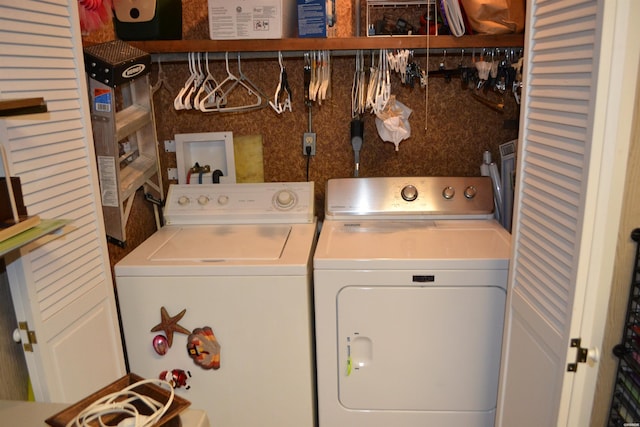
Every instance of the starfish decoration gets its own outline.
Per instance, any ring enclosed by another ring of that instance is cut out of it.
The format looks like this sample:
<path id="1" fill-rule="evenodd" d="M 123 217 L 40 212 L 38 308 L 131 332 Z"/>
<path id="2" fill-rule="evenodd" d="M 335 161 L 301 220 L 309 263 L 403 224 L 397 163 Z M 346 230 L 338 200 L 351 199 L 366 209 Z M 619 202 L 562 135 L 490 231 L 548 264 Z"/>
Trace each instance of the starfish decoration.
<path id="1" fill-rule="evenodd" d="M 170 317 L 165 307 L 163 306 L 160 311 L 161 311 L 161 322 L 157 325 L 152 328 L 150 332 L 164 331 L 167 339 L 167 343 L 170 348 L 172 346 L 173 336 L 174 332 L 176 332 L 188 335 L 192 332 L 185 328 L 178 324 L 178 323 L 186 313 L 186 309 L 184 309 L 179 313 L 176 316 Z"/>

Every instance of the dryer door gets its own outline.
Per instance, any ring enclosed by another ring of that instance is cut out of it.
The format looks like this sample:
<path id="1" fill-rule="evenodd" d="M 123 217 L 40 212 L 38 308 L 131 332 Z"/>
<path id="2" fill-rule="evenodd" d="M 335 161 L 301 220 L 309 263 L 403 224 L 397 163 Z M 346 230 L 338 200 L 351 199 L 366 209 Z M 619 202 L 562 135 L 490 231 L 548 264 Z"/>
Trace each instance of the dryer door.
<path id="1" fill-rule="evenodd" d="M 505 295 L 504 290 L 497 287 L 368 287 L 352 286 L 343 288 L 338 294 L 337 303 L 338 314 L 339 400 L 347 408 L 357 410 L 459 411 L 490 411 L 496 408 L 496 403 Z"/>

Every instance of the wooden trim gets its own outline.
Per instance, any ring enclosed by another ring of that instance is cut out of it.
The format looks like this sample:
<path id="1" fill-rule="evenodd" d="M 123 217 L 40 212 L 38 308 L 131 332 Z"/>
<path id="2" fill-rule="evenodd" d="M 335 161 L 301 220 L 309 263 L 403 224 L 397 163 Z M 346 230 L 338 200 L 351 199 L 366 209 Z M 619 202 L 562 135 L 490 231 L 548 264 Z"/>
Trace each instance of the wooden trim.
<path id="1" fill-rule="evenodd" d="M 227 52 L 250 51 L 257 52 L 280 51 L 337 50 L 400 49 L 426 49 L 428 45 L 430 49 L 459 48 L 491 48 L 522 47 L 524 42 L 524 33 L 501 35 L 478 35 L 457 37 L 451 36 L 432 36 L 427 40 L 427 36 L 390 36 L 368 37 L 332 38 L 300 38 L 257 40 L 164 40 L 142 41 L 128 41 L 128 43 L 146 52 L 153 53 L 215 52 Z"/>

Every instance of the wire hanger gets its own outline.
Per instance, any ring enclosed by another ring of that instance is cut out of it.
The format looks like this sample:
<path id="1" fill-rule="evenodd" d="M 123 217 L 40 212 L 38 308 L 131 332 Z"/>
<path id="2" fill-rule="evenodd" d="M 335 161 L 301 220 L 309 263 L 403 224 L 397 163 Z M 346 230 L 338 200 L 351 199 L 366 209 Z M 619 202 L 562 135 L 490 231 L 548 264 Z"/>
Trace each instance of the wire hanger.
<path id="1" fill-rule="evenodd" d="M 158 69 L 157 80 L 155 84 L 151 88 L 151 93 L 154 94 L 156 93 L 163 87 L 172 94 L 173 90 L 167 79 L 162 66 L 162 62 L 158 59 Z"/>

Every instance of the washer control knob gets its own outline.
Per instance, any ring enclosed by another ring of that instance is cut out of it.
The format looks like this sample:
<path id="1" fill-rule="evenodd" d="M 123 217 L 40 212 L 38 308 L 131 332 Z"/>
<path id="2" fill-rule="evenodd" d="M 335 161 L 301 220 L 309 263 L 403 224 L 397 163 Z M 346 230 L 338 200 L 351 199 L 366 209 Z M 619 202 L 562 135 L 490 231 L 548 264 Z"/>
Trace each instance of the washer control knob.
<path id="1" fill-rule="evenodd" d="M 198 204 L 205 206 L 209 201 L 210 199 L 206 196 L 204 195 L 202 195 L 197 198 Z"/>
<path id="2" fill-rule="evenodd" d="M 178 198 L 178 204 L 182 206 L 188 205 L 190 203 L 190 199 L 186 196 L 183 195 Z"/>
<path id="3" fill-rule="evenodd" d="M 275 205 L 279 208 L 284 209 L 292 207 L 295 203 L 295 195 L 291 191 L 287 190 L 281 190 L 275 195 L 274 200 Z"/>
<path id="4" fill-rule="evenodd" d="M 443 189 L 442 194 L 443 197 L 448 200 L 453 198 L 455 194 L 455 190 L 453 187 L 449 186 L 448 186 Z"/>
<path id="5" fill-rule="evenodd" d="M 229 197 L 225 195 L 220 195 L 217 200 L 218 204 L 221 205 L 226 205 L 229 201 Z"/>
<path id="6" fill-rule="evenodd" d="M 402 188 L 401 193 L 402 198 L 406 201 L 410 202 L 416 200 L 418 196 L 418 191 L 416 187 L 412 185 L 406 185 L 406 186 Z"/>
<path id="7" fill-rule="evenodd" d="M 465 198 L 469 199 L 469 200 L 473 199 L 476 195 L 477 194 L 477 190 L 476 187 L 472 186 L 469 186 L 465 189 L 464 194 Z"/>

